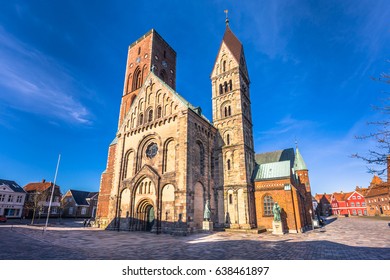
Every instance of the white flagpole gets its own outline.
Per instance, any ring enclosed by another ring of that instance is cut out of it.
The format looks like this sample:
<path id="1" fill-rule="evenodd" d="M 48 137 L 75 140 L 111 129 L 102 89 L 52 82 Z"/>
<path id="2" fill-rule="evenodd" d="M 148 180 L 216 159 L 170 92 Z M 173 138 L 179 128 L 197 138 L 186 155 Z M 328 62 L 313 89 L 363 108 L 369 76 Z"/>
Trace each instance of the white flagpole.
<path id="1" fill-rule="evenodd" d="M 59 166 L 61 155 L 60 153 L 59 155 L 57 165 L 55 173 L 54 181 L 53 185 L 50 199 L 49 204 L 48 210 L 44 232 L 46 232 L 47 227 L 49 219 L 49 218 L 51 207 L 54 191 L 56 184 L 56 180 Z"/>

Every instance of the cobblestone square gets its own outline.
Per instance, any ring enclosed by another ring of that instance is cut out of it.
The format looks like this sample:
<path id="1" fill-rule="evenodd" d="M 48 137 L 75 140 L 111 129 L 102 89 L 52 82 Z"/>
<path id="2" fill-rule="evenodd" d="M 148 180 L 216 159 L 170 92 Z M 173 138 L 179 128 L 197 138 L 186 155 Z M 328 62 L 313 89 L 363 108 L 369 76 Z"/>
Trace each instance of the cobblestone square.
<path id="1" fill-rule="evenodd" d="M 44 234 L 42 227 L 17 224 L 6 224 L 0 226 L 0 259 L 5 260 L 142 260 L 164 260 L 168 259 L 179 260 L 231 260 L 235 259 L 250 260 L 390 260 L 390 232 L 389 221 L 352 217 L 348 218 L 329 218 L 327 226 L 299 234 L 289 234 L 278 236 L 269 233 L 251 234 L 220 232 L 196 234 L 180 237 L 163 234 L 158 235 L 142 232 L 106 231 L 94 228 L 83 228 L 81 223 L 66 222 L 61 225 L 50 226 Z"/>

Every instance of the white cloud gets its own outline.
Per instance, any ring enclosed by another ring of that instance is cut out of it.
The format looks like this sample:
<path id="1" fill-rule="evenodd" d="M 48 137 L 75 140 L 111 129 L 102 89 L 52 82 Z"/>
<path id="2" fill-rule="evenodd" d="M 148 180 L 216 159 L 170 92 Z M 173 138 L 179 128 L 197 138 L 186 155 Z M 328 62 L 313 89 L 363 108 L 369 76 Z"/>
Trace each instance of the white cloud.
<path id="1" fill-rule="evenodd" d="M 9 34 L 0 26 L 0 99 L 9 107 L 18 110 L 45 116 L 70 123 L 75 124 L 91 124 L 91 115 L 88 109 L 78 100 L 78 96 L 82 95 L 85 89 L 67 69 L 56 60 L 13 37 Z"/>

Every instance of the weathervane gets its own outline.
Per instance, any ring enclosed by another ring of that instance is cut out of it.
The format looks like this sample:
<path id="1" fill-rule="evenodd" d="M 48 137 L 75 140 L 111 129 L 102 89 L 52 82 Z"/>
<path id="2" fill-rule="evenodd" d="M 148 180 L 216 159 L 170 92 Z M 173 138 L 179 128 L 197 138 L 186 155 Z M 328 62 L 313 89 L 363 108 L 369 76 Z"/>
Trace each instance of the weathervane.
<path id="1" fill-rule="evenodd" d="M 224 13 L 226 14 L 226 18 L 225 21 L 227 27 L 229 24 L 228 14 L 228 10 L 226 10 L 228 9 L 224 10 Z"/>

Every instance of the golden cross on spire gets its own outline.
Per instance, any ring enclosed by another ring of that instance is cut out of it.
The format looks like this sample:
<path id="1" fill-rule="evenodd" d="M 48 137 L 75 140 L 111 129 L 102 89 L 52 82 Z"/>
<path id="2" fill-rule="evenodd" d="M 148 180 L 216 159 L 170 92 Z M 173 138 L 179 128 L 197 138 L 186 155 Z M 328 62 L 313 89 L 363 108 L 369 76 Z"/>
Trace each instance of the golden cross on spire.
<path id="1" fill-rule="evenodd" d="M 227 26 L 229 25 L 228 12 L 227 8 L 226 10 L 224 10 L 225 15 L 226 13 L 226 17 L 225 22 Z"/>

